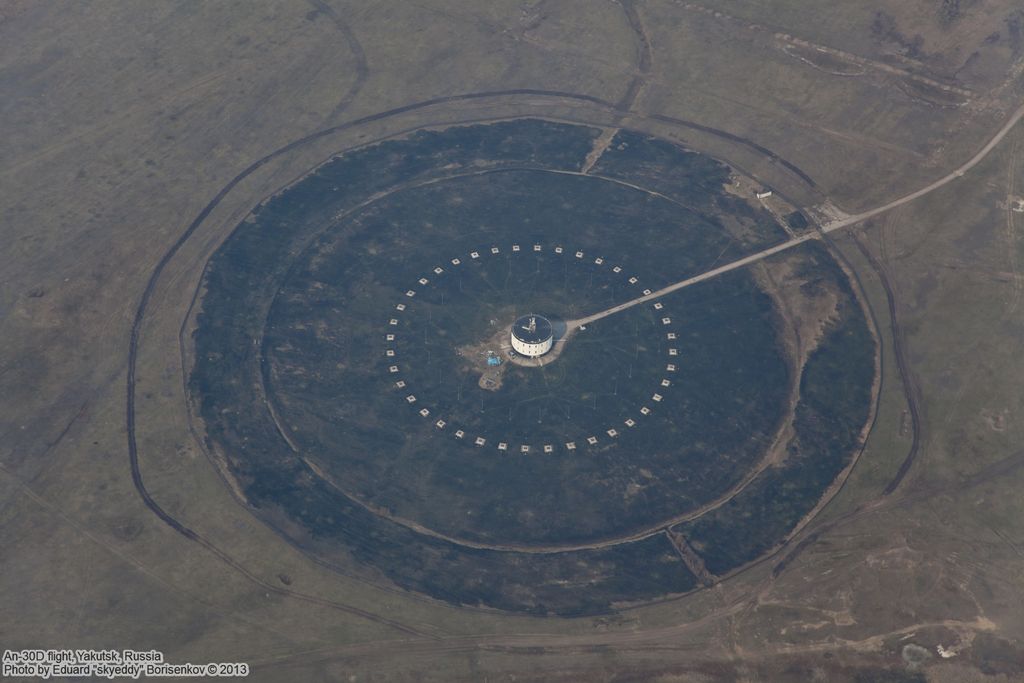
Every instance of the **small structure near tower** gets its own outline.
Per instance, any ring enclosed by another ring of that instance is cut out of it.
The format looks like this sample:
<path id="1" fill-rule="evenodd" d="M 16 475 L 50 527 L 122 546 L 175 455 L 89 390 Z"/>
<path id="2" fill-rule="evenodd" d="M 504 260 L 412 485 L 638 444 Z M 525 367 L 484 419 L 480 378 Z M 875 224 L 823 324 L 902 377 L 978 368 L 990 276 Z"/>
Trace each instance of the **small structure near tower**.
<path id="1" fill-rule="evenodd" d="M 527 357 L 539 357 L 550 351 L 553 345 L 553 325 L 546 317 L 530 314 L 518 318 L 513 325 L 511 331 L 511 345 L 515 352 Z"/>

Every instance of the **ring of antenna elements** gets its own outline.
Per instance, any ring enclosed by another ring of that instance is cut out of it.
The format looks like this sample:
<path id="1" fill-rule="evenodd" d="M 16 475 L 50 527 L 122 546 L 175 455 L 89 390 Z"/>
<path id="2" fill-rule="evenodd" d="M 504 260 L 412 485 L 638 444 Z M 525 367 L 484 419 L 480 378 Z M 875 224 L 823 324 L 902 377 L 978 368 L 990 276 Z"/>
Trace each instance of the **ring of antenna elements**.
<path id="1" fill-rule="evenodd" d="M 468 433 L 450 420 L 423 405 L 402 377 L 402 365 L 397 356 L 395 345 L 400 317 L 409 311 L 409 307 L 414 301 L 418 291 L 430 285 L 432 281 L 465 263 L 464 258 L 456 256 L 443 265 L 435 265 L 430 275 L 419 277 L 416 287 L 406 290 L 404 298 L 395 305 L 387 323 L 389 329 L 385 336 L 385 355 L 391 363 L 386 367 L 394 386 L 405 403 L 415 409 L 422 418 L 433 421 L 435 428 L 468 445 L 483 448 L 491 444 L 498 452 L 527 454 L 536 453 L 574 452 L 582 448 L 595 448 L 617 439 L 628 430 L 638 427 L 641 420 L 652 415 L 663 402 L 665 390 L 673 384 L 672 374 L 677 370 L 679 350 L 673 343 L 668 346 L 665 372 L 656 389 L 638 410 L 635 416 L 626 417 L 620 425 L 611 425 L 602 432 L 591 434 L 577 440 L 554 443 L 526 444 L 513 444 L 508 441 L 496 441 Z M 673 321 L 661 302 L 655 301 L 650 304 L 655 311 L 668 341 L 677 341 L 677 334 L 673 328 Z M 615 275 L 621 275 L 630 286 L 636 287 L 639 296 L 649 295 L 653 290 L 642 288 L 638 277 L 627 274 L 621 266 L 615 265 L 609 267 Z M 512 254 L 544 252 L 546 247 L 541 244 L 524 245 L 512 244 L 509 248 Z M 468 259 L 473 260 L 503 253 L 503 248 L 496 246 L 469 252 Z M 583 261 L 590 258 L 582 251 L 567 249 L 556 245 L 552 250 L 556 255 L 566 255 Z M 591 263 L 603 267 L 608 262 L 602 257 L 594 257 Z"/>

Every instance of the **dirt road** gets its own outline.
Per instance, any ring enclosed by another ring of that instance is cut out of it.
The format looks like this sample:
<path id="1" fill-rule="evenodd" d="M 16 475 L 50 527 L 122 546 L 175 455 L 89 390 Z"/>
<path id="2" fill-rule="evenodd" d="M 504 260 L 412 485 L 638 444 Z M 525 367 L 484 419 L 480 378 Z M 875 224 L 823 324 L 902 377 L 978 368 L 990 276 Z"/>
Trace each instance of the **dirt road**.
<path id="1" fill-rule="evenodd" d="M 567 336 L 580 327 L 643 303 L 655 300 L 668 294 L 754 263 L 813 239 L 820 239 L 819 233 L 808 233 L 764 250 L 675 283 L 651 293 L 579 319 L 567 321 Z M 868 211 L 842 217 L 820 226 L 823 233 L 830 233 L 859 223 L 924 196 L 963 176 L 986 157 L 1024 116 L 1024 105 L 1021 105 L 989 141 L 969 160 L 953 171 L 923 188 Z"/>

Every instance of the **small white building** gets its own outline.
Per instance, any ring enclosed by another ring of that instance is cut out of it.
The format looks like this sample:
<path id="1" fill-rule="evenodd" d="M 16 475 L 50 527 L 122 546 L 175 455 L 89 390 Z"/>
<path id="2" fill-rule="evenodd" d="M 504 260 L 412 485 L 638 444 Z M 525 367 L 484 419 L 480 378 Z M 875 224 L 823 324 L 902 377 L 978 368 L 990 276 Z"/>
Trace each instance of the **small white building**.
<path id="1" fill-rule="evenodd" d="M 553 327 L 551 322 L 542 316 L 531 314 L 518 318 L 513 325 L 511 331 L 511 345 L 516 352 L 527 357 L 539 357 L 551 350 L 553 346 Z"/>

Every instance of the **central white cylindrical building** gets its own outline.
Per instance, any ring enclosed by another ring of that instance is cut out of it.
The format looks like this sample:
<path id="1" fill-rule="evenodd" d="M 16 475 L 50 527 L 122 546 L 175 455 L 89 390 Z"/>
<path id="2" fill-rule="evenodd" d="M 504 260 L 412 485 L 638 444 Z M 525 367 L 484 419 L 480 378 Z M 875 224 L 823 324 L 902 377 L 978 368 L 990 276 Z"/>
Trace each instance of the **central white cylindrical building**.
<path id="1" fill-rule="evenodd" d="M 511 345 L 516 352 L 527 357 L 538 357 L 550 351 L 553 345 L 553 327 L 551 322 L 545 317 L 533 314 L 529 314 L 518 318 L 512 326 L 511 335 Z"/>

